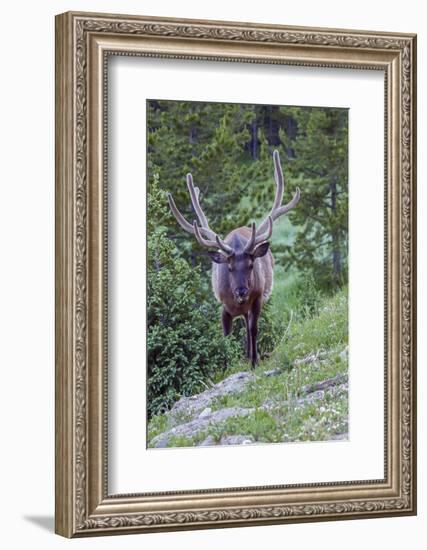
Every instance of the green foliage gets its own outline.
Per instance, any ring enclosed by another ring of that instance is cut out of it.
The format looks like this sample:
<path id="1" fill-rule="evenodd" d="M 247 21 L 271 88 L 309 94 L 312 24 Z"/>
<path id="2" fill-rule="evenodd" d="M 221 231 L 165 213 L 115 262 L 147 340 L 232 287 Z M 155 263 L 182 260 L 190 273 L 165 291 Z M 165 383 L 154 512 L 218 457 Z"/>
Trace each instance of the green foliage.
<path id="1" fill-rule="evenodd" d="M 293 291 L 295 294 L 295 299 L 298 304 L 298 308 L 296 315 L 300 318 L 307 318 L 317 313 L 319 305 L 322 299 L 322 295 L 316 285 L 314 278 L 313 273 L 309 271 L 302 274 L 302 276 L 298 279 L 296 281 L 293 287 Z"/>
<path id="2" fill-rule="evenodd" d="M 209 379 L 218 371 L 225 369 L 229 363 L 237 360 L 238 346 L 235 340 L 223 338 L 220 330 L 218 306 L 202 284 L 200 270 L 189 265 L 187 261 L 180 257 L 173 242 L 166 237 L 164 227 L 160 224 L 170 215 L 166 209 L 164 193 L 159 190 L 154 179 L 148 199 L 149 216 L 148 223 L 147 272 L 147 312 L 148 412 L 150 416 L 168 408 L 182 395 L 190 395 L 203 389 Z"/>
<path id="3" fill-rule="evenodd" d="M 288 157 L 284 163 L 288 186 L 293 188 L 299 186 L 301 190 L 301 199 L 297 208 L 290 212 L 289 216 L 293 224 L 299 228 L 294 242 L 283 249 L 285 262 L 290 262 L 302 271 L 311 272 L 316 280 L 319 288 L 334 290 L 347 282 L 348 215 L 348 111 L 344 109 L 328 109 L 318 108 L 284 107 L 280 109 L 284 116 L 292 117 L 297 127 L 295 135 L 291 137 L 283 130 L 279 132 Z"/>

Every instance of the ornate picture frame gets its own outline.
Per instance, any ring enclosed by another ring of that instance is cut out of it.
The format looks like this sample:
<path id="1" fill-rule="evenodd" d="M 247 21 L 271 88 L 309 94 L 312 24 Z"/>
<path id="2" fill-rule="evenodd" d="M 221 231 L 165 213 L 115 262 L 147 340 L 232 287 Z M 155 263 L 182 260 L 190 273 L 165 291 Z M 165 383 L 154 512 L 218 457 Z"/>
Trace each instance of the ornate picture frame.
<path id="1" fill-rule="evenodd" d="M 416 81 L 416 36 L 409 34 L 308 28 L 246 23 L 188 20 L 70 12 L 56 16 L 56 429 L 56 533 L 68 537 L 283 523 L 408 515 L 416 514 Z M 386 136 L 384 146 L 385 180 L 385 370 L 385 423 L 384 478 L 355 481 L 153 493 L 116 495 L 108 493 L 108 416 L 106 359 L 108 354 L 106 302 L 106 226 L 107 130 L 107 59 L 111 55 L 237 62 L 376 70 L 384 71 L 385 85 L 384 116 Z"/>

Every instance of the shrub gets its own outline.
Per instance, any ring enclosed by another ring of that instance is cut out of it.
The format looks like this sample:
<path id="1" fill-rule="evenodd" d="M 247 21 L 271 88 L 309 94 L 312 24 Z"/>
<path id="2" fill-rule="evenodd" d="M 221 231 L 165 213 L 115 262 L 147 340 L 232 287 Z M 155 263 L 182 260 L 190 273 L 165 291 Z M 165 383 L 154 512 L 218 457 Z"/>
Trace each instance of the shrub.
<path id="1" fill-rule="evenodd" d="M 165 411 L 182 395 L 191 395 L 205 388 L 207 382 L 217 372 L 226 368 L 229 363 L 236 360 L 239 352 L 237 343 L 234 339 L 224 338 L 220 329 L 218 305 L 211 294 L 203 284 L 199 268 L 193 267 L 184 259 L 179 257 L 175 244 L 166 237 L 162 221 L 170 214 L 165 206 L 165 196 L 153 181 L 148 198 L 148 207 L 150 214 L 147 221 L 148 240 L 147 255 L 147 359 L 148 369 L 147 392 L 147 407 L 149 416 Z"/>
<path id="2" fill-rule="evenodd" d="M 317 286 L 313 274 L 310 272 L 304 272 L 296 286 L 296 297 L 299 304 L 299 313 L 303 318 L 307 318 L 318 313 L 318 309 L 322 299 L 322 295 Z"/>

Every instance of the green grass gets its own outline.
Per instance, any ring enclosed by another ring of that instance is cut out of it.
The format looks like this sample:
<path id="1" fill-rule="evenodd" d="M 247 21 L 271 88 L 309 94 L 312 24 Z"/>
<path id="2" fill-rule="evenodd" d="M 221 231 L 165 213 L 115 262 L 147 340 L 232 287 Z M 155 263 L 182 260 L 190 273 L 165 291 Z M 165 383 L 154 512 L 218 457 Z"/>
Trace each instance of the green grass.
<path id="1" fill-rule="evenodd" d="M 275 223 L 272 241 L 272 251 L 273 255 L 276 259 L 274 267 L 274 283 L 272 295 L 270 299 L 272 307 L 273 313 L 276 317 L 284 322 L 288 322 L 292 318 L 299 317 L 304 317 L 313 312 L 313 306 L 319 298 L 319 294 L 316 288 L 315 282 L 309 275 L 305 276 L 294 267 L 281 264 L 275 251 L 284 246 L 290 246 L 294 241 L 296 235 L 300 228 L 291 224 L 287 217 L 282 217 Z"/>
<path id="2" fill-rule="evenodd" d="M 250 435 L 258 442 L 278 442 L 282 441 L 283 431 L 280 421 L 265 411 L 260 409 L 251 414 L 246 417 L 233 417 L 228 419 L 222 423 L 208 427 L 208 433 L 213 436 L 215 440 L 219 442 L 222 436 L 235 435 Z"/>
<path id="3" fill-rule="evenodd" d="M 348 305 L 347 288 L 339 291 L 332 297 L 318 297 L 314 308 L 309 311 L 300 307 L 292 316 L 290 305 L 282 329 L 282 338 L 269 358 L 265 360 L 255 369 L 256 379 L 247 385 L 242 393 L 224 396 L 211 403 L 212 410 L 236 406 L 256 409 L 247 416 L 234 417 L 210 427 L 207 431 L 193 439 L 174 438 L 168 444 L 175 447 L 195 445 L 207 435 L 212 435 L 216 441 L 227 435 L 251 435 L 256 442 L 313 441 L 329 440 L 334 435 L 348 432 L 348 391 L 338 389 L 325 394 L 313 401 L 301 401 L 305 394 L 303 387 L 348 372 L 347 354 L 343 352 L 348 344 Z M 159 415 L 151 420 L 149 427 L 149 439 L 171 427 L 167 415 Z M 284 312 L 279 310 L 283 291 L 292 292 L 295 281 L 280 282 L 281 286 L 273 297 L 278 314 L 284 319 Z M 230 367 L 222 378 L 239 371 L 248 370 L 248 363 L 241 361 Z M 263 372 L 276 368 L 280 373 L 266 377 Z M 315 361 L 300 361 L 311 354 L 318 356 Z M 266 411 L 265 403 L 269 405 Z"/>
<path id="4" fill-rule="evenodd" d="M 323 300 L 316 315 L 290 325 L 288 333 L 279 344 L 269 360 L 262 362 L 255 371 L 257 379 L 249 384 L 243 393 L 224 396 L 211 405 L 213 410 L 234 406 L 259 408 L 264 403 L 268 401 L 272 403 L 272 412 L 261 411 L 262 417 L 257 416 L 258 410 L 251 415 L 227 420 L 222 427 L 222 435 L 243 434 L 247 435 L 252 434 L 257 441 L 292 441 L 323 440 L 334 434 L 346 432 L 348 408 L 348 399 L 347 392 L 338 392 L 334 397 L 326 393 L 321 403 L 311 402 L 300 405 L 297 400 L 304 395 L 303 386 L 322 381 L 347 372 L 348 362 L 346 355 L 342 353 L 348 343 L 347 318 L 347 292 L 343 289 L 332 298 Z M 306 363 L 295 362 L 313 353 L 318 355 L 318 360 Z M 263 376 L 263 372 L 272 369 L 279 369 L 282 373 L 268 377 Z M 259 430 L 253 427 L 262 420 L 263 429 Z M 268 430 L 266 415 L 271 417 L 271 426 Z"/>

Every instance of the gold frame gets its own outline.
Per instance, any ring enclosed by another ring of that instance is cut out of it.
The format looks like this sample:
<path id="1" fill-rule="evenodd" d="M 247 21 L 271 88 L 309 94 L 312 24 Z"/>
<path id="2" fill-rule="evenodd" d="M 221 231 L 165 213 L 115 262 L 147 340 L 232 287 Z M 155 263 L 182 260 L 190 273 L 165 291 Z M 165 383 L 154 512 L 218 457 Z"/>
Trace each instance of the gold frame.
<path id="1" fill-rule="evenodd" d="M 416 198 L 415 191 L 416 35 L 409 34 L 288 27 L 273 25 L 81 13 L 67 13 L 56 16 L 56 510 L 56 532 L 66 537 L 342 519 L 416 514 L 416 340 L 415 325 L 416 303 Z M 290 486 L 190 491 L 151 494 L 109 495 L 107 490 L 106 403 L 105 225 L 106 85 L 106 58 L 111 54 L 300 65 L 326 67 L 366 68 L 385 72 L 386 261 L 385 270 L 386 293 L 385 432 L 385 479 Z"/>

